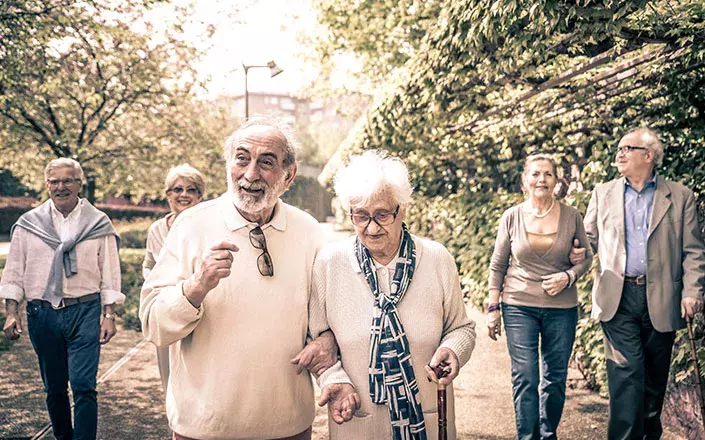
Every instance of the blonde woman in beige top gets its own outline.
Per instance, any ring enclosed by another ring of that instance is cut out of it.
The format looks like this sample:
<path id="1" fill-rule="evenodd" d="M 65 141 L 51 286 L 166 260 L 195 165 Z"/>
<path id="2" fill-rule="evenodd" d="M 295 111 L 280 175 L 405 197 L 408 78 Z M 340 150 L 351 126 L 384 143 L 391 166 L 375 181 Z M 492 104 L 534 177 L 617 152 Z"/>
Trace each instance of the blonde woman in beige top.
<path id="1" fill-rule="evenodd" d="M 181 164 L 170 169 L 165 180 L 165 191 L 171 212 L 151 225 L 148 232 L 145 254 L 142 270 L 145 281 L 156 263 L 168 233 L 175 219 L 180 213 L 202 201 L 205 190 L 205 182 L 201 172 L 187 164 Z M 157 360 L 164 391 L 166 392 L 169 375 L 169 347 L 157 347 Z"/>
<path id="2" fill-rule="evenodd" d="M 512 361 L 512 375 L 517 434 L 518 440 L 551 439 L 557 438 L 557 430 L 565 400 L 565 384 L 578 316 L 576 280 L 589 269 L 592 257 L 580 213 L 574 208 L 560 203 L 553 196 L 557 181 L 556 166 L 550 155 L 536 154 L 527 158 L 522 176 L 522 185 L 527 197 L 524 202 L 505 211 L 501 219 L 490 267 L 488 319 L 489 336 L 495 340 L 500 333 L 500 300 L 509 353 Z M 575 240 L 578 245 L 587 249 L 587 258 L 575 265 L 570 262 L 570 252 Z"/>

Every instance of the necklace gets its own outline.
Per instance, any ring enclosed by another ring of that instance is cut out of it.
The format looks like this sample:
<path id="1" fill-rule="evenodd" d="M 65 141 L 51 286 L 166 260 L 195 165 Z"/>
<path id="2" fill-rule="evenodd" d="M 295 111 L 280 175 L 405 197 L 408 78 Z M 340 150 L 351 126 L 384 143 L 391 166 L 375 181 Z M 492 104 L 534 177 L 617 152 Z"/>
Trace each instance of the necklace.
<path id="1" fill-rule="evenodd" d="M 538 214 L 538 210 L 532 207 L 532 214 L 533 214 L 535 218 L 543 218 L 547 216 L 552 210 L 554 207 L 555 203 L 555 199 L 553 199 L 551 204 L 549 208 L 546 212 L 542 214 Z"/>

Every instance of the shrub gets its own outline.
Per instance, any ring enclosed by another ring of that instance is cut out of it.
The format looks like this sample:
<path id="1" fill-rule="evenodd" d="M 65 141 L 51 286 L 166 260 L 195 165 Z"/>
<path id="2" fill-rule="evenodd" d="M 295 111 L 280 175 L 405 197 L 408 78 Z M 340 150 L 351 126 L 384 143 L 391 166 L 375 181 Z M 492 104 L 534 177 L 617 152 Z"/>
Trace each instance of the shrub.
<path id="1" fill-rule="evenodd" d="M 111 221 L 130 220 L 141 218 L 148 218 L 154 220 L 165 215 L 169 212 L 169 209 L 164 207 L 149 207 L 129 205 L 120 205 L 97 203 L 94 205 L 99 209 L 107 214 Z"/>
<path id="2" fill-rule="evenodd" d="M 5 235 L 9 234 L 11 227 L 19 218 L 23 214 L 34 207 L 38 205 L 38 203 L 36 199 L 29 197 L 0 197 L 0 235 Z"/>
<path id="3" fill-rule="evenodd" d="M 144 249 L 146 245 L 146 241 L 149 227 L 153 223 L 154 219 L 150 218 L 144 218 L 130 221 L 118 221 L 114 222 L 114 225 L 121 238 L 121 248 L 130 249 Z"/>
<path id="4" fill-rule="evenodd" d="M 144 281 L 142 274 L 142 264 L 145 252 L 144 249 L 137 249 L 121 248 L 120 253 L 122 292 L 127 296 L 125 302 L 122 308 L 118 308 L 118 314 L 122 316 L 124 327 L 130 329 L 141 331 L 141 326 L 138 315 L 141 288 Z"/>
<path id="5" fill-rule="evenodd" d="M 489 266 L 500 218 L 505 210 L 523 200 L 523 196 L 519 194 L 497 193 L 475 193 L 469 192 L 464 194 L 430 198 L 417 197 L 411 205 L 407 219 L 411 231 L 443 243 L 456 260 L 463 292 L 467 300 L 481 311 L 485 309 L 488 291 Z M 578 281 L 579 303 L 579 318 L 573 355 L 573 363 L 581 372 L 591 387 L 606 393 L 606 373 L 601 329 L 598 323 L 590 319 L 591 307 L 592 270 Z M 565 202 L 577 207 L 584 215 L 590 192 L 572 194 Z"/>

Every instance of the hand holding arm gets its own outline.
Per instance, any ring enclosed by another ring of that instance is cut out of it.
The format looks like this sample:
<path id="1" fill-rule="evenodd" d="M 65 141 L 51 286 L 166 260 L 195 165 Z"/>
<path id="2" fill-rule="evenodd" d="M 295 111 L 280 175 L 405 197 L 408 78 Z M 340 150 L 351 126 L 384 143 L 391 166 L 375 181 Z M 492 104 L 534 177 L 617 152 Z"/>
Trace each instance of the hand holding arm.
<path id="1" fill-rule="evenodd" d="M 572 246 L 569 254 L 569 258 L 571 265 L 575 266 L 581 263 L 585 260 L 586 254 L 586 248 L 580 246 L 580 241 L 575 237 L 573 241 L 573 246 Z"/>
<path id="2" fill-rule="evenodd" d="M 331 367 L 338 360 L 338 346 L 332 332 L 328 330 L 319 335 L 317 338 L 307 344 L 290 362 L 297 365 L 297 375 L 307 369 L 318 376 L 324 371 Z"/>
<path id="3" fill-rule="evenodd" d="M 550 296 L 554 296 L 558 294 L 564 290 L 568 286 L 569 279 L 568 275 L 564 272 L 558 272 L 548 275 L 542 276 L 543 281 L 542 283 L 542 287 Z"/>
<path id="4" fill-rule="evenodd" d="M 352 419 L 355 411 L 360 408 L 360 399 L 353 386 L 348 383 L 334 383 L 324 387 L 321 395 L 318 400 L 318 405 L 322 407 L 327 404 L 330 416 L 336 424 L 341 424 Z"/>

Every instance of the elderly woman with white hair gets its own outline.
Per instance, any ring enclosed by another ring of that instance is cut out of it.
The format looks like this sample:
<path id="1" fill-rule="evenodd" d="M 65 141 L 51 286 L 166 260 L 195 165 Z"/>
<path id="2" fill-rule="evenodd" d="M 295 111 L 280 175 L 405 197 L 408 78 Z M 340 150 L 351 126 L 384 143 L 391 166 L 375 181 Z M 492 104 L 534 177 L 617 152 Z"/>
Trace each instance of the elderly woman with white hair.
<path id="1" fill-rule="evenodd" d="M 146 244 L 145 256 L 142 266 L 143 276 L 146 280 L 156 263 L 167 235 L 175 219 L 185 210 L 201 202 L 205 191 L 205 180 L 199 171 L 188 164 L 181 164 L 170 169 L 165 180 L 165 191 L 171 212 L 164 217 L 154 222 L 149 229 Z M 157 358 L 161 380 L 165 391 L 167 387 L 169 374 L 169 347 L 157 347 Z"/>
<path id="2" fill-rule="evenodd" d="M 350 422 L 338 425 L 329 422 L 330 439 L 436 439 L 438 415 L 435 384 L 429 380 L 438 381 L 433 368 L 442 368 L 447 375 L 439 380 L 448 389 L 448 439 L 456 438 L 452 381 L 469 359 L 475 343 L 475 323 L 467 317 L 454 258 L 441 244 L 411 234 L 404 222 L 412 191 L 406 166 L 399 159 L 388 157 L 383 152 L 370 151 L 352 158 L 349 164 L 338 172 L 335 181 L 335 191 L 345 209 L 349 211 L 356 234 L 348 240 L 332 243 L 321 250 L 314 265 L 310 319 L 312 337 L 330 328 L 338 340 L 342 365 L 359 395 L 359 408 Z M 326 386 L 341 378 L 330 370 L 318 377 L 325 401 Z"/>

